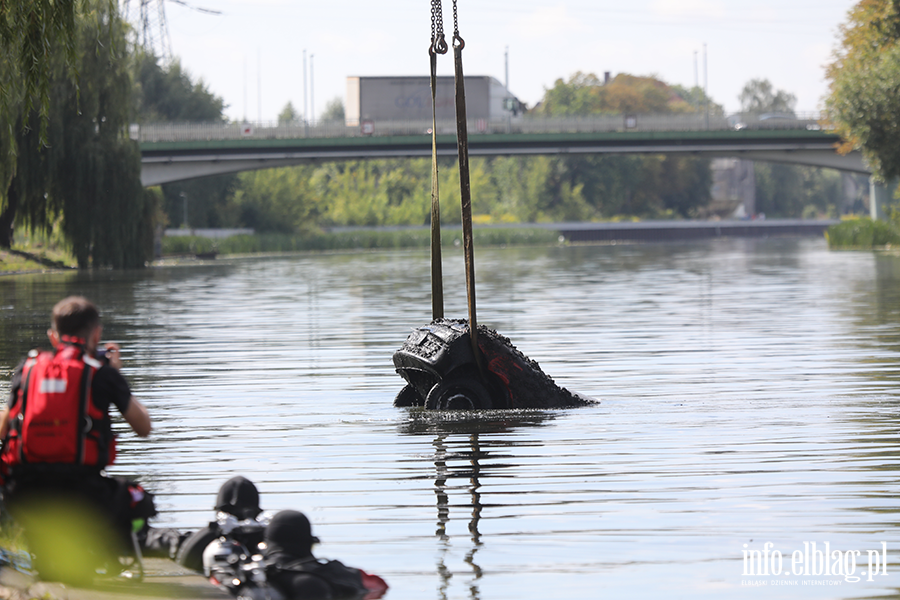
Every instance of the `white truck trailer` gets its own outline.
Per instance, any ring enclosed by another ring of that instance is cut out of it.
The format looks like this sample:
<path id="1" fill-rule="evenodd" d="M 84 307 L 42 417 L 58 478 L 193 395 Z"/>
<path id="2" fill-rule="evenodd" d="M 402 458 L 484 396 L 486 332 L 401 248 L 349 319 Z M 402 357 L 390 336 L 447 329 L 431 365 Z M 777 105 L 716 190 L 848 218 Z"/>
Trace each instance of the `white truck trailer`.
<path id="1" fill-rule="evenodd" d="M 352 76 L 347 78 L 347 91 L 345 107 L 346 126 L 358 126 L 366 122 L 413 122 L 430 123 L 432 116 L 430 76 Z M 488 76 L 465 76 L 465 83 L 467 116 L 470 121 L 482 121 L 486 124 L 499 121 L 505 121 L 522 113 L 523 105 L 495 78 Z M 454 77 L 441 75 L 437 78 L 436 95 L 436 113 L 438 121 L 455 121 L 455 96 Z"/>

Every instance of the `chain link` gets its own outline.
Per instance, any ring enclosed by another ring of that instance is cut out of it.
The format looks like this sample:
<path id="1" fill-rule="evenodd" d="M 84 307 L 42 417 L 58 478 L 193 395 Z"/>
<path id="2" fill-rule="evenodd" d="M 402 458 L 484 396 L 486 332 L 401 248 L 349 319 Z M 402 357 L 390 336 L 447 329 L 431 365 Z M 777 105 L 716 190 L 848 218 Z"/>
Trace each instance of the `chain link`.
<path id="1" fill-rule="evenodd" d="M 446 54 L 448 47 L 445 38 L 443 24 L 441 0 L 432 0 L 431 5 L 431 41 L 430 52 L 440 54 Z"/>
<path id="2" fill-rule="evenodd" d="M 461 50 L 465 47 L 465 43 L 461 36 L 459 32 L 458 21 L 457 0 L 453 0 L 453 9 L 454 31 L 452 42 L 455 49 Z"/>

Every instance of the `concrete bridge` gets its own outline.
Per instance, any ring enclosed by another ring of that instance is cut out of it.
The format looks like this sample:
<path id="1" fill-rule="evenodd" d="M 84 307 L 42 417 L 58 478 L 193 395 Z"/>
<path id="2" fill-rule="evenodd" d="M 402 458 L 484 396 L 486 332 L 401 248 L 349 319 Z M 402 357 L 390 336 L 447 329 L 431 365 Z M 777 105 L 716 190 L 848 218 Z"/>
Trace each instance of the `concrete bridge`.
<path id="1" fill-rule="evenodd" d="M 850 173 L 871 174 L 859 151 L 841 155 L 836 150 L 840 140 L 836 133 L 821 128 L 817 118 L 755 120 L 735 126 L 735 119 L 720 117 L 707 119 L 702 115 L 640 115 L 550 119 L 524 118 L 491 122 L 476 120 L 469 124 L 469 150 L 471 156 L 510 156 L 560 154 L 687 154 L 700 157 L 726 157 L 831 168 Z M 213 175 L 329 161 L 387 158 L 421 158 L 431 156 L 431 122 L 363 122 L 359 127 L 349 127 L 340 122 L 310 126 L 303 124 L 164 124 L 132 126 L 131 136 L 139 141 L 142 157 L 142 184 L 149 186 Z M 455 122 L 438 122 L 437 144 L 439 156 L 457 156 Z M 888 194 L 873 182 L 872 190 L 874 216 Z"/>
<path id="2" fill-rule="evenodd" d="M 697 156 L 729 157 L 827 167 L 855 173 L 870 173 L 858 152 L 840 156 L 835 149 L 839 139 L 835 133 L 821 130 L 813 119 L 780 120 L 774 125 L 762 120 L 757 128 L 736 129 L 721 117 L 708 125 L 700 116 L 650 115 L 631 117 L 608 117 L 545 120 L 533 119 L 495 123 L 476 121 L 470 124 L 469 147 L 471 156 L 499 156 L 551 154 L 661 154 L 686 153 Z M 411 158 L 431 156 L 430 123 L 365 123 L 360 127 L 346 127 L 342 123 L 309 127 L 298 125 L 197 124 L 133 126 L 131 135 L 139 140 L 142 156 L 142 182 L 147 186 L 217 174 L 335 160 L 383 158 Z M 457 155 L 454 123 L 439 123 L 437 142 L 440 156 Z"/>

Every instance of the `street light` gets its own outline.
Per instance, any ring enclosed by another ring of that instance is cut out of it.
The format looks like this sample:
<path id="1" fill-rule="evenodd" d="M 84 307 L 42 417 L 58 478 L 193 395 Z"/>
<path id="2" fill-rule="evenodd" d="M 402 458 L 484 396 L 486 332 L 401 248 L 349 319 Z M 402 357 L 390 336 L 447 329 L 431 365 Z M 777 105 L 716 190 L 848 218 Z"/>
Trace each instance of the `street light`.
<path id="1" fill-rule="evenodd" d="M 189 228 L 188 223 L 188 198 L 186 193 L 182 191 L 180 195 L 183 201 L 183 225 L 185 229 Z"/>

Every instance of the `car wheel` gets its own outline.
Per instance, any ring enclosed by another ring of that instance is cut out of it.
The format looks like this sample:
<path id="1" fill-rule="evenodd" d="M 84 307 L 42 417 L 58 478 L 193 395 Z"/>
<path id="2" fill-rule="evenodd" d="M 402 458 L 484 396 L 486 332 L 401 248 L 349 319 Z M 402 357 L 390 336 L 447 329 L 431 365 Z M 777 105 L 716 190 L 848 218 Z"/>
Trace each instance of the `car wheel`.
<path id="1" fill-rule="evenodd" d="M 394 404 L 395 407 L 420 407 L 424 405 L 425 401 L 412 385 L 406 384 L 395 397 Z"/>
<path id="2" fill-rule="evenodd" d="M 426 397 L 425 408 L 432 410 L 464 410 L 487 409 L 492 408 L 490 394 L 481 382 L 473 378 L 459 378 L 446 379 L 434 385 Z"/>

